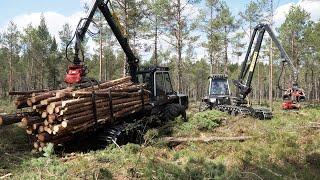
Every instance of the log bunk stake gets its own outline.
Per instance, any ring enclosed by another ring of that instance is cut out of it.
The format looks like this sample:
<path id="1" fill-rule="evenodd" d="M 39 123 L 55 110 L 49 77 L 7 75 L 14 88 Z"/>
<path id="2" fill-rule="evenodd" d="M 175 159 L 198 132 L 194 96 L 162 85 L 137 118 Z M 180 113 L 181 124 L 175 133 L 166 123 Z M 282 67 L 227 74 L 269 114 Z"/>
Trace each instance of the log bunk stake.
<path id="1" fill-rule="evenodd" d="M 32 141 L 33 151 L 42 151 L 49 142 L 55 145 L 62 144 L 73 139 L 74 135 L 92 132 L 97 129 L 105 127 L 122 118 L 129 115 L 143 110 L 146 106 L 150 106 L 150 92 L 146 90 L 144 84 L 135 84 L 131 82 L 131 77 L 124 77 L 122 78 L 105 82 L 95 86 L 75 89 L 70 87 L 58 90 L 38 90 L 22 92 L 10 92 L 9 94 L 16 97 L 15 103 L 16 108 L 26 112 L 8 115 L 0 115 L 0 126 L 4 126 L 17 123 L 24 128 Z"/>

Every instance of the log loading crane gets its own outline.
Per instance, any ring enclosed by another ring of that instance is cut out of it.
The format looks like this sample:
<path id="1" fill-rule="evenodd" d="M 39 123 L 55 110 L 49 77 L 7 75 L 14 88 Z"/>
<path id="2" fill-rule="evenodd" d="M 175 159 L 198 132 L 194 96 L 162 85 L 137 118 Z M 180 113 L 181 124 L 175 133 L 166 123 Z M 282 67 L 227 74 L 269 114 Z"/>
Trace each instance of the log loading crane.
<path id="1" fill-rule="evenodd" d="M 222 111 L 226 111 L 234 115 L 250 115 L 257 118 L 262 119 L 272 119 L 272 113 L 269 109 L 260 107 L 252 107 L 248 101 L 247 96 L 251 93 L 252 89 L 251 85 L 258 58 L 265 32 L 267 32 L 278 49 L 279 49 L 281 58 L 283 59 L 282 64 L 281 73 L 278 80 L 278 88 L 284 91 L 283 99 L 284 101 L 282 105 L 282 109 L 296 109 L 300 108 L 299 102 L 304 100 L 305 96 L 304 92 L 298 85 L 298 71 L 294 65 L 272 30 L 269 25 L 265 24 L 258 24 L 254 29 L 243 64 L 242 63 L 241 71 L 237 80 L 233 80 L 233 82 L 236 87 L 236 97 L 232 98 L 232 101 L 218 101 L 214 103 L 215 107 L 216 108 Z M 293 87 L 285 90 L 280 87 L 280 80 L 283 71 L 286 64 L 287 64 L 291 67 L 293 76 Z M 229 95 L 227 91 L 227 94 L 220 94 L 227 97 L 228 100 Z M 216 81 L 212 78 L 212 82 Z M 254 49 L 253 44 L 255 40 Z M 208 104 L 208 100 L 206 104 Z"/>
<path id="2" fill-rule="evenodd" d="M 172 120 L 176 117 L 182 115 L 183 119 L 186 120 L 186 110 L 188 107 L 188 96 L 178 93 L 173 90 L 168 67 L 148 67 L 139 69 L 139 59 L 134 54 L 128 42 L 127 38 L 123 35 L 121 29 L 117 26 L 119 24 L 108 6 L 112 6 L 110 0 L 95 0 L 86 18 L 81 19 L 76 30 L 73 40 L 70 41 L 69 46 L 75 38 L 74 52 L 74 56 L 72 64 L 68 68 L 65 78 L 66 83 L 74 86 L 91 83 L 98 83 L 97 81 L 93 81 L 86 77 L 87 69 L 84 63 L 84 57 L 81 45 L 83 41 L 91 23 L 95 24 L 93 17 L 96 11 L 99 9 L 110 27 L 126 56 L 126 60 L 128 64 L 129 73 L 134 83 L 142 83 L 146 84 L 147 88 L 151 93 L 151 108 L 146 109 L 135 116 L 126 119 L 130 121 L 132 119 L 141 119 L 147 116 L 158 116 L 162 121 Z M 118 125 L 111 130 L 113 135 L 119 135 L 123 129 L 123 127 Z M 65 52 L 68 60 L 68 45 Z"/>

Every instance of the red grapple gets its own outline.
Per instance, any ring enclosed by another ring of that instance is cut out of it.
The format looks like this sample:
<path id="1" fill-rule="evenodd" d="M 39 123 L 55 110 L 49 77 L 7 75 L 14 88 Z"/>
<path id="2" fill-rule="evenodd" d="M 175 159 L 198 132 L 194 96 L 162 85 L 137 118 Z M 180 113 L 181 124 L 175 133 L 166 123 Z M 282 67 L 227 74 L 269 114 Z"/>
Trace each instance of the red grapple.
<path id="1" fill-rule="evenodd" d="M 65 77 L 64 81 L 69 84 L 73 84 L 80 83 L 82 79 L 86 74 L 86 68 L 82 65 L 69 65 L 68 68 L 67 73 Z"/>
<path id="2" fill-rule="evenodd" d="M 300 109 L 301 107 L 302 106 L 298 103 L 294 102 L 290 100 L 288 101 L 286 101 L 282 103 L 282 108 L 285 110 L 296 109 Z"/>
<path id="3" fill-rule="evenodd" d="M 303 90 L 304 89 L 296 88 L 288 88 L 283 96 L 284 103 L 283 101 L 282 106 L 282 108 L 285 110 L 296 109 L 300 109 L 301 107 L 300 103 L 298 102 L 304 101 L 306 97 L 305 98 L 305 94 Z"/>

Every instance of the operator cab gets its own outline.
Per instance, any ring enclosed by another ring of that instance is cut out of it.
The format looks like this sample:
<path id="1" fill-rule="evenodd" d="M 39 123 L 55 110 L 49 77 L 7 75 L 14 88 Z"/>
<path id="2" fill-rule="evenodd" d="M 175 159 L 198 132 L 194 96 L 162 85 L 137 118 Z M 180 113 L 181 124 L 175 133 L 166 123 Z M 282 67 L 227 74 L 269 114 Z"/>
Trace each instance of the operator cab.
<path id="1" fill-rule="evenodd" d="M 147 67 L 149 68 L 145 68 L 142 70 L 137 72 L 138 83 L 144 83 L 151 92 L 153 97 L 157 99 L 162 98 L 168 95 L 174 94 L 175 93 L 173 90 L 169 73 L 169 68 L 165 67 Z"/>
<path id="2" fill-rule="evenodd" d="M 210 84 L 209 95 L 213 97 L 216 96 L 229 96 L 230 94 L 230 90 L 227 75 L 219 74 L 215 74 L 211 76 L 210 75 L 209 84 Z"/>
<path id="3" fill-rule="evenodd" d="M 137 72 L 137 77 L 138 83 L 142 83 L 146 84 L 148 90 L 150 90 L 152 95 L 152 101 L 163 102 L 174 101 L 172 102 L 178 103 L 186 107 L 188 106 L 188 98 L 186 95 L 180 94 L 174 91 L 172 85 L 170 76 L 169 69 L 168 67 L 145 67 Z"/>
<path id="4" fill-rule="evenodd" d="M 224 104 L 231 104 L 230 97 L 231 94 L 229 85 L 228 76 L 225 74 L 214 74 L 209 77 L 209 97 L 208 101 L 213 104 L 215 105 Z"/>
<path id="5" fill-rule="evenodd" d="M 228 76 L 224 74 L 212 74 L 209 78 L 209 87 L 207 92 L 208 94 L 203 98 L 199 108 L 200 111 L 204 111 L 208 109 L 212 109 L 218 106 L 219 105 L 231 105 L 231 97 L 230 99 L 231 94 L 229 85 Z"/>

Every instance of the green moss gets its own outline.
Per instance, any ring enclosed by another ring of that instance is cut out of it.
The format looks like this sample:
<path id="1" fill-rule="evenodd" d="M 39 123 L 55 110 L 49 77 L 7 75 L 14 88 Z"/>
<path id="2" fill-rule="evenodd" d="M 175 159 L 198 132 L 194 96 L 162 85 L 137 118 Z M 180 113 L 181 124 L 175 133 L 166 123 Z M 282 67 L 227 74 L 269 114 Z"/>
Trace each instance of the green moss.
<path id="1" fill-rule="evenodd" d="M 6 113 L 11 114 L 9 113 L 14 113 L 16 109 L 15 108 L 14 103 L 9 99 L 11 98 L 4 98 L 0 99 L 0 113 Z"/>
<path id="2" fill-rule="evenodd" d="M 17 170 L 17 176 L 19 173 L 20 178 L 23 179 L 67 179 L 69 166 L 66 164 L 61 163 L 57 157 L 45 158 L 47 157 L 42 157 L 38 158 L 32 158 L 34 159 L 24 161 L 21 166 L 21 169 Z"/>
<path id="3" fill-rule="evenodd" d="M 206 160 L 203 158 L 194 158 L 190 157 L 187 163 L 183 165 L 177 165 L 173 163 L 168 162 L 164 162 L 154 159 L 149 160 L 146 167 L 144 168 L 144 172 L 147 179 L 182 179 L 180 180 L 189 179 L 224 179 L 226 171 L 225 167 L 221 164 L 216 164 Z"/>
<path id="4" fill-rule="evenodd" d="M 194 116 L 190 117 L 188 122 L 179 124 L 175 129 L 175 133 L 178 135 L 195 135 L 197 132 L 202 131 L 210 131 L 217 127 L 219 127 L 222 122 L 222 121 L 227 115 L 224 113 L 219 111 L 213 110 L 209 111 L 197 113 Z"/>
<path id="5" fill-rule="evenodd" d="M 130 179 L 134 178 L 145 179 L 259 179 L 258 176 L 264 179 L 317 179 L 319 174 L 320 134 L 317 129 L 309 128 L 311 122 L 319 121 L 320 113 L 319 106 L 305 108 L 298 112 L 288 112 L 277 109 L 274 113 L 275 117 L 269 121 L 261 121 L 251 118 L 232 117 L 224 113 L 213 111 L 208 111 L 192 115 L 187 123 L 177 119 L 160 128 L 149 130 L 145 136 L 145 143 L 141 145 L 129 144 L 119 147 L 111 145 L 105 149 L 85 153 L 76 153 L 70 157 L 62 158 L 48 152 L 49 157 L 39 157 L 39 155 L 32 155 L 24 131 L 15 126 L 11 126 L 0 130 L 0 176 L 9 173 L 13 174 L 12 179 L 58 179 L 99 179 Z M 252 136 L 255 138 L 241 142 L 235 141 L 203 142 L 190 142 L 179 144 L 169 145 L 160 139 L 165 136 L 181 137 L 220 136 Z M 226 119 L 223 123 L 221 119 Z"/>

